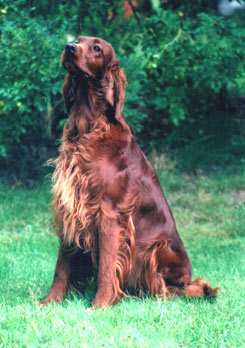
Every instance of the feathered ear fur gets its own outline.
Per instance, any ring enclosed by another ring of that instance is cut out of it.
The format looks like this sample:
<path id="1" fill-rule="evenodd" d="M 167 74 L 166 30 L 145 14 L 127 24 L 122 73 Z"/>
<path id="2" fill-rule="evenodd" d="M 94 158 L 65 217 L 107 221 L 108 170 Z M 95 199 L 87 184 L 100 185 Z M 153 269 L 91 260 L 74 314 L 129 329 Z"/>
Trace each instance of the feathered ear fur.
<path id="1" fill-rule="evenodd" d="M 105 77 L 106 89 L 105 93 L 105 97 L 107 101 L 113 108 L 113 115 L 116 121 L 121 123 L 125 123 L 124 117 L 123 114 L 123 109 L 125 93 L 125 88 L 127 84 L 125 74 L 123 69 L 119 68 L 118 63 L 117 63 L 110 67 L 109 67 L 106 73 Z"/>
<path id="2" fill-rule="evenodd" d="M 75 94 L 76 82 L 74 78 L 69 74 L 67 74 L 62 88 L 63 98 L 65 106 L 66 109 L 68 113 L 70 112 L 74 104 L 75 100 Z"/>

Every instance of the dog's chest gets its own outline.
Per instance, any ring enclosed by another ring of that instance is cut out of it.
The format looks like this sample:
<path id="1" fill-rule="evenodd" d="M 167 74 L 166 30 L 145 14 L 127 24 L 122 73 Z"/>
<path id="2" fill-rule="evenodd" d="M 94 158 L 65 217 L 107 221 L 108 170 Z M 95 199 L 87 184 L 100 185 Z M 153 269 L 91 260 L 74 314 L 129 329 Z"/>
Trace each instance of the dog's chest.
<path id="1" fill-rule="evenodd" d="M 60 151 L 60 155 L 56 161 L 56 168 L 53 177 L 54 206 L 63 220 L 63 225 L 67 225 L 67 229 L 78 229 L 85 229 L 96 223 L 99 219 L 101 208 L 103 201 L 112 191 L 118 195 L 118 189 L 113 191 L 114 186 L 123 186 L 124 179 L 127 163 L 122 160 L 123 156 L 122 149 L 125 149 L 125 142 L 112 139 L 110 129 L 105 129 L 98 128 L 92 133 L 86 136 L 77 143 L 73 143 L 63 142 Z"/>
<path id="2" fill-rule="evenodd" d="M 98 189 L 101 186 L 98 171 L 92 166 L 93 158 L 89 158 L 88 153 L 76 150 L 74 151 L 68 151 L 64 148 L 61 152 L 60 155 L 56 161 L 56 168 L 53 177 L 54 206 L 58 207 L 59 211 L 62 211 L 63 218 L 71 224 L 78 226 L 81 228 L 86 228 L 90 225 L 98 210 L 100 205 L 102 194 L 101 190 Z"/>

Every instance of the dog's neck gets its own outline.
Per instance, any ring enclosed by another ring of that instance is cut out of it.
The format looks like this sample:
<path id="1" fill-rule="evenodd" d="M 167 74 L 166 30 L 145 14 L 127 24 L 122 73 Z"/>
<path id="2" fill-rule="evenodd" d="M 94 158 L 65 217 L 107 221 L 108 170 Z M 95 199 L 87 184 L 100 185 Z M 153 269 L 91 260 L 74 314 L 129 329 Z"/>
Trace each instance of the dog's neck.
<path id="1" fill-rule="evenodd" d="M 108 120 L 109 123 L 111 118 L 112 120 L 113 109 L 108 103 L 105 98 L 105 92 L 106 86 L 102 86 L 102 85 L 93 81 L 86 79 L 77 79 L 73 81 L 75 94 L 74 95 L 74 104 L 71 110 L 70 115 L 65 127 L 65 134 L 66 139 L 70 142 L 74 142 L 78 140 L 82 136 L 86 133 L 90 132 L 98 121 L 100 119 Z"/>

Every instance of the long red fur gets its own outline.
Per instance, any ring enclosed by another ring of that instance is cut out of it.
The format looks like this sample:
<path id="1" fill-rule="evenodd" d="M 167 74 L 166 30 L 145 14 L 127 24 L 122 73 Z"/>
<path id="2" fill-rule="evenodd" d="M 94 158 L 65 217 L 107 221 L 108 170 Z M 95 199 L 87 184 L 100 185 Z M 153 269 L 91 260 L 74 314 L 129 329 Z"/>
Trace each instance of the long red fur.
<path id="1" fill-rule="evenodd" d="M 68 72 L 63 88 L 63 95 L 66 108 L 70 114 L 64 129 L 59 157 L 54 161 L 55 167 L 53 182 L 55 220 L 60 246 L 53 283 L 47 297 L 43 303 L 63 300 L 68 290 L 82 283 L 88 278 L 96 274 L 98 286 L 93 306 L 98 307 L 105 307 L 117 301 L 122 296 L 126 296 L 125 287 L 141 294 L 148 292 L 153 296 L 163 297 L 172 294 L 181 294 L 191 297 L 215 297 L 218 289 L 214 289 L 201 278 L 191 281 L 191 265 L 183 244 L 177 231 L 173 217 L 157 178 L 152 167 L 140 149 L 123 115 L 124 94 L 126 83 L 126 78 L 116 59 L 114 51 L 110 44 L 100 38 L 80 37 L 77 43 L 68 45 L 62 57 L 63 65 Z"/>

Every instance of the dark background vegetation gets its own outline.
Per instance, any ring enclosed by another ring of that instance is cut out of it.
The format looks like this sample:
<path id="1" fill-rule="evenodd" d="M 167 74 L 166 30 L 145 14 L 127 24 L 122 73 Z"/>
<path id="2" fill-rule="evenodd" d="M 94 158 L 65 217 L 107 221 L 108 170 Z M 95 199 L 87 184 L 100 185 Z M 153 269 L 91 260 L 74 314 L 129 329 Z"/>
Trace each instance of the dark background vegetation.
<path id="1" fill-rule="evenodd" d="M 60 63 L 60 57 L 65 44 L 80 35 L 88 35 L 102 37 L 111 43 L 115 49 L 121 65 L 126 71 L 128 82 L 125 110 L 125 115 L 143 149 L 148 155 L 165 153 L 174 158 L 179 169 L 192 171 L 197 169 L 212 170 L 222 165 L 244 164 L 245 143 L 244 139 L 245 87 L 245 22 L 244 17 L 225 18 L 217 14 L 214 1 L 142 0 L 135 1 L 101 0 L 96 1 L 80 0 L 67 1 L 29 0 L 6 0 L 0 2 L 0 134 L 0 174 L 17 182 L 24 182 L 30 185 L 44 173 L 43 163 L 51 156 L 55 155 L 66 116 L 61 95 L 61 88 L 65 74 Z"/>

